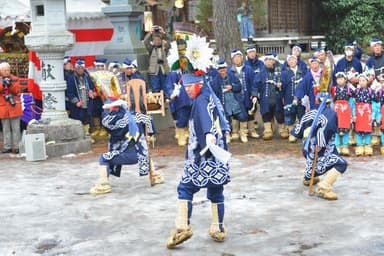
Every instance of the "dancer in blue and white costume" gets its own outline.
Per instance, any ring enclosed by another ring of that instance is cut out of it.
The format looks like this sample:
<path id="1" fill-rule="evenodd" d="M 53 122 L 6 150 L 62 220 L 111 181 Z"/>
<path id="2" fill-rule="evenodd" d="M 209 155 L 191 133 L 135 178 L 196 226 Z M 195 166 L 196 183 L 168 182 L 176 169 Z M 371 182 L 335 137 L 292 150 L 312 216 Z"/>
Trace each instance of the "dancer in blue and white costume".
<path id="1" fill-rule="evenodd" d="M 144 114 L 134 112 L 130 113 L 127 109 L 126 101 L 118 99 L 112 100 L 107 100 L 103 107 L 104 111 L 102 114 L 102 125 L 109 134 L 108 152 L 101 154 L 99 161 L 98 171 L 100 176 L 94 187 L 91 187 L 90 194 L 103 194 L 111 192 L 111 185 L 109 179 L 110 174 L 120 178 L 122 165 L 128 165 L 139 164 L 139 176 L 149 175 L 151 186 L 158 184 L 163 183 L 163 179 L 159 173 L 153 170 L 153 165 L 149 156 L 148 147 L 146 139 L 146 134 L 153 134 L 153 129 L 150 117 Z M 147 126 L 147 132 L 145 129 Z"/>
<path id="2" fill-rule="evenodd" d="M 335 145 L 335 135 L 337 131 L 337 116 L 335 111 L 330 108 L 330 97 L 326 95 L 328 93 L 318 93 L 316 98 L 320 101 L 327 100 L 326 105 L 318 117 L 317 123 L 314 127 L 312 134 L 308 134 L 312 123 L 316 120 L 318 113 L 318 109 L 313 109 L 306 113 L 291 132 L 292 135 L 300 139 L 309 140 L 309 148 L 303 147 L 303 154 L 306 160 L 305 176 L 303 183 L 308 187 L 314 161 L 315 150 L 317 152 L 318 156 L 316 164 L 314 184 L 318 183 L 316 194 L 325 199 L 330 200 L 337 200 L 337 195 L 332 190 L 332 186 L 340 175 L 346 171 L 347 167 L 347 162 L 342 158 L 340 156 Z M 324 177 L 321 182 L 319 176 L 324 175 Z"/>
<path id="3" fill-rule="evenodd" d="M 224 212 L 224 194 L 223 196 L 224 185 L 230 181 L 229 168 L 228 163 L 219 159 L 214 149 L 221 151 L 226 153 L 227 145 L 225 140 L 225 136 L 222 132 L 223 127 L 218 127 L 216 120 L 223 117 L 224 113 L 218 113 L 223 110 L 218 105 L 219 101 L 209 87 L 203 80 L 203 76 L 197 76 L 193 74 L 186 74 L 182 76 L 183 85 L 189 97 L 194 98 L 189 123 L 189 140 L 186 153 L 185 165 L 182 177 L 177 189 L 178 193 L 178 211 L 176 219 L 176 230 L 172 233 L 167 242 L 167 247 L 171 249 L 190 238 L 193 234 L 190 224 L 190 220 L 192 213 L 192 203 L 194 194 L 203 188 L 207 188 L 207 198 L 211 201 L 212 215 L 212 223 L 208 234 L 217 242 L 221 242 L 225 240 L 227 232 L 223 224 Z"/>

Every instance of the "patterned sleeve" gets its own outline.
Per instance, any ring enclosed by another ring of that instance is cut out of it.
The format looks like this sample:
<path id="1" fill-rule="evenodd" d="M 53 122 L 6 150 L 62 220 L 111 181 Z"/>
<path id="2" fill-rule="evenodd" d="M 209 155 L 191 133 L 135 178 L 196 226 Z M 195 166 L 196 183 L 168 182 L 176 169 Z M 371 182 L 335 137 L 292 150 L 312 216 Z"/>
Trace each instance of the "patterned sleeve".
<path id="1" fill-rule="evenodd" d="M 291 132 L 291 134 L 297 138 L 302 139 L 304 135 L 304 130 L 309 127 L 310 127 L 315 116 L 317 112 L 317 110 L 311 110 L 304 115 L 300 121 Z"/>
<path id="2" fill-rule="evenodd" d="M 215 106 L 213 100 L 211 96 L 207 97 L 200 97 L 197 102 L 198 106 L 198 111 L 199 115 L 198 116 L 201 127 L 204 134 L 210 133 L 215 134 L 214 129 L 215 128 L 214 123 L 214 112 Z"/>
<path id="3" fill-rule="evenodd" d="M 330 134 L 327 128 L 327 124 L 328 122 L 327 117 L 326 119 L 324 115 L 319 116 L 318 125 L 316 132 L 316 144 L 320 146 L 321 147 L 325 147 L 330 138 L 329 139 L 329 134 Z"/>

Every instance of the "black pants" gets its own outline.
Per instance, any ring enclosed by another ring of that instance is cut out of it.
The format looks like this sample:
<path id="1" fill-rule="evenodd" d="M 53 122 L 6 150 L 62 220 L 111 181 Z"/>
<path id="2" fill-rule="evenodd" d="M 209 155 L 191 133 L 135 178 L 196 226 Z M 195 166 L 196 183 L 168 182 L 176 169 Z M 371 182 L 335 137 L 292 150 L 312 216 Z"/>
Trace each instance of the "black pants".
<path id="1" fill-rule="evenodd" d="M 284 112 L 283 110 L 279 111 L 276 111 L 276 109 L 275 105 L 270 105 L 269 108 L 269 112 L 266 113 L 262 115 L 262 119 L 264 123 L 267 122 L 271 122 L 274 116 L 278 124 L 283 124 L 284 122 Z"/>

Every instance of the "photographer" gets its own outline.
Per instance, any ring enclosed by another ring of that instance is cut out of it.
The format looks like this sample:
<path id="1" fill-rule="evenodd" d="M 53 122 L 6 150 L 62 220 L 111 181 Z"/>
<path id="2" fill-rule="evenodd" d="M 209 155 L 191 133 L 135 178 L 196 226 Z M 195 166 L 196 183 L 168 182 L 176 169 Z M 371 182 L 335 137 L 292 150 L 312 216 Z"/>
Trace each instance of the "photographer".
<path id="1" fill-rule="evenodd" d="M 3 148 L 2 153 L 12 153 L 12 147 L 15 154 L 19 153 L 20 129 L 20 117 L 22 114 L 22 110 L 19 96 L 18 95 L 20 91 L 20 86 L 18 78 L 10 73 L 10 65 L 3 61 L 0 65 L 0 93 L 1 91 L 0 100 L 0 118 L 2 123 L 3 131 Z"/>
<path id="2" fill-rule="evenodd" d="M 170 47 L 170 39 L 167 35 L 162 27 L 158 26 L 153 26 L 151 32 L 146 35 L 144 39 L 144 43 L 149 54 L 149 66 L 148 71 L 150 83 L 152 87 L 152 92 L 159 92 L 165 88 L 165 84 L 166 76 L 169 71 L 169 66 L 167 61 L 167 57 Z"/>

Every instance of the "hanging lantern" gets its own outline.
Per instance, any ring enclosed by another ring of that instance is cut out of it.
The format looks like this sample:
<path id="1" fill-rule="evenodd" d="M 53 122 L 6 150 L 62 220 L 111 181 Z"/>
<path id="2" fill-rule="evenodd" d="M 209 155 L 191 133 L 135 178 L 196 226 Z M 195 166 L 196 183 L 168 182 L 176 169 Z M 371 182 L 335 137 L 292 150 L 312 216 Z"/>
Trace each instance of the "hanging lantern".
<path id="1" fill-rule="evenodd" d="M 144 14 L 144 31 L 147 32 L 151 31 L 151 30 L 153 26 L 152 12 L 150 11 L 145 11 Z"/>
<path id="2" fill-rule="evenodd" d="M 184 0 L 175 0 L 175 4 L 174 4 L 176 8 L 183 8 L 184 6 Z"/>

